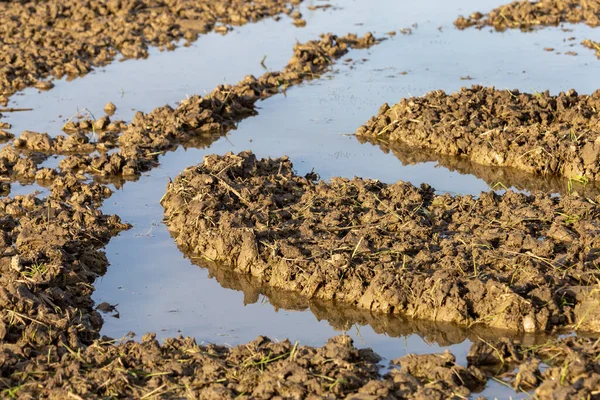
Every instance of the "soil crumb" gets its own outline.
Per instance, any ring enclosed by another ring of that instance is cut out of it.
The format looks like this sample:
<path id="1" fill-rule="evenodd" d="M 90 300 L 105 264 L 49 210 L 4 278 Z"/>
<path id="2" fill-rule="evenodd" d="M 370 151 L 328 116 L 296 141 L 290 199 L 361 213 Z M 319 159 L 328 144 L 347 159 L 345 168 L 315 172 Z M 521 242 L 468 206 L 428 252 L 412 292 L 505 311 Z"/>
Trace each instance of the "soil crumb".
<path id="1" fill-rule="evenodd" d="M 556 26 L 562 23 L 584 23 L 592 27 L 600 26 L 600 1 L 594 0 L 585 1 L 575 0 L 541 0 L 537 1 L 521 0 L 493 9 L 488 15 L 476 11 L 467 17 L 460 16 L 454 23 L 457 28 L 462 29 L 474 26 L 480 28 L 490 26 L 497 30 L 503 30 L 517 28 L 524 30 L 530 30 L 538 26 Z"/>
<path id="2" fill-rule="evenodd" d="M 580 43 L 585 47 L 591 49 L 595 51 L 595 55 L 600 59 L 600 42 L 597 42 L 587 39 Z"/>
<path id="3" fill-rule="evenodd" d="M 414 148 L 427 149 L 442 155 L 462 157 L 474 163 L 491 166 L 510 167 L 533 174 L 564 176 L 575 181 L 583 183 L 600 179 L 600 132 L 596 129 L 600 121 L 600 116 L 597 111 L 600 107 L 600 90 L 588 95 L 579 95 L 574 89 L 551 96 L 548 91 L 532 94 L 522 93 L 517 90 L 503 90 L 476 85 L 451 94 L 439 90 L 428 93 L 422 97 L 405 98 L 391 108 L 387 103 L 380 107 L 379 113 L 356 131 L 357 138 L 395 143 Z"/>
<path id="4" fill-rule="evenodd" d="M 329 183 L 317 180 L 316 173 L 303 177 L 296 175 L 288 158 L 258 160 L 251 152 L 207 156 L 202 164 L 187 169 L 170 184 L 162 201 L 165 211 L 165 220 L 179 246 L 192 253 L 227 266 L 238 274 L 250 274 L 271 287 L 301 293 L 304 297 L 336 301 L 372 311 L 469 326 L 479 325 L 515 331 L 538 332 L 568 327 L 600 333 L 600 288 L 597 283 L 598 273 L 600 209 L 595 202 L 569 196 L 558 198 L 538 193 L 529 196 L 509 191 L 501 196 L 493 192 L 481 193 L 480 197 L 439 195 L 426 184 L 418 188 L 404 182 L 386 184 L 373 180 L 333 178 Z"/>
<path id="5" fill-rule="evenodd" d="M 34 1 L 0 1 L 0 104 L 6 105 L 10 96 L 16 92 L 32 86 L 46 91 L 53 87 L 52 83 L 44 80 L 50 78 L 60 79 L 64 76 L 71 78 L 87 74 L 95 67 L 107 65 L 120 55 L 124 58 L 144 58 L 148 56 L 148 47 L 155 46 L 169 50 L 175 49 L 177 40 L 184 39 L 187 44 L 197 39 L 198 35 L 214 30 L 227 32 L 232 25 L 240 25 L 283 14 L 291 14 L 300 0 L 287 1 L 283 0 L 224 0 L 220 1 L 202 0 L 180 0 L 155 2 L 151 0 L 111 0 L 107 1 L 54 0 Z"/>

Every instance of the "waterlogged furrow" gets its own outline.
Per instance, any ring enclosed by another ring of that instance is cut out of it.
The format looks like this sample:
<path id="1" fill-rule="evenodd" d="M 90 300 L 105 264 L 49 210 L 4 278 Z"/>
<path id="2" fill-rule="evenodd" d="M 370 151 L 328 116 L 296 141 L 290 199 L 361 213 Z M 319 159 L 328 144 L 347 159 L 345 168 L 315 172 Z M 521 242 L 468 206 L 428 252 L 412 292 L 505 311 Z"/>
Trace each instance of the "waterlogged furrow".
<path id="1" fill-rule="evenodd" d="M 600 180 L 600 91 L 587 95 L 579 95 L 573 89 L 553 96 L 547 92 L 534 94 L 522 93 L 517 90 L 500 90 L 493 87 L 472 86 L 450 94 L 440 91 L 433 91 L 423 96 L 403 99 L 391 107 L 386 103 L 380 109 L 378 113 L 357 130 L 356 137 L 376 142 L 390 143 L 406 147 L 429 150 L 444 156 L 457 156 L 477 164 L 518 169 L 531 174 L 563 176 L 582 183 Z"/>
<path id="2" fill-rule="evenodd" d="M 297 292 L 306 297 L 336 301 L 373 311 L 470 326 L 479 324 L 490 327 L 516 331 L 537 332 L 565 328 L 600 332 L 600 288 L 598 284 L 600 209 L 595 202 L 569 196 L 557 198 L 541 194 L 529 196 L 512 192 L 498 195 L 493 192 L 482 193 L 480 197 L 437 195 L 427 184 L 418 188 L 402 181 L 391 185 L 371 180 L 334 178 L 328 183 L 316 180 L 316 175 L 296 176 L 288 158 L 259 160 L 250 152 L 207 157 L 202 164 L 187 169 L 170 184 L 163 199 L 166 222 L 179 246 L 191 253 L 222 264 L 238 274 L 250 274 L 272 288 Z"/>
<path id="3" fill-rule="evenodd" d="M 600 1 L 596 0 L 581 1 L 577 0 L 542 0 L 536 1 L 518 0 L 491 10 L 487 15 L 480 12 L 474 12 L 467 17 L 461 16 L 455 20 L 454 25 L 460 29 L 475 27 L 479 29 L 489 26 L 499 31 L 503 31 L 507 29 L 519 29 L 527 31 L 546 26 L 556 26 L 566 23 L 584 23 L 591 27 L 600 27 Z M 596 55 L 600 57 L 600 46 L 587 38 L 580 43 L 585 47 L 596 51 Z"/>
<path id="4" fill-rule="evenodd" d="M 138 0 L 83 1 L 77 0 L 35 0 L 27 2 L 17 1 L 0 2 L 0 105 L 6 105 L 10 96 L 16 92 L 32 86 L 42 90 L 52 89 L 53 85 L 48 79 L 67 77 L 72 78 L 85 75 L 95 67 L 107 65 L 120 55 L 124 58 L 146 58 L 149 46 L 158 46 L 162 49 L 175 49 L 177 40 L 184 39 L 187 44 L 197 39 L 198 35 L 213 31 L 226 33 L 231 25 L 241 25 L 285 13 L 300 19 L 300 12 L 293 13 L 292 4 L 299 4 L 301 0 L 254 0 L 250 1 L 232 0 L 211 1 L 171 0 L 162 1 Z"/>
<path id="5" fill-rule="evenodd" d="M 293 86 L 318 77 L 329 70 L 334 62 L 354 48 L 361 49 L 368 48 L 380 42 L 369 32 L 363 38 L 355 35 L 338 36 L 326 33 L 318 40 L 295 44 L 294 55 L 282 71 L 268 72 L 259 77 L 248 76 L 236 85 L 221 85 L 206 96 L 195 95 L 182 101 L 176 109 L 166 106 L 160 107 L 147 114 L 138 111 L 130 125 L 119 121 L 112 122 L 106 118 L 95 121 L 84 121 L 68 124 L 69 135 L 52 138 L 48 134 L 25 131 L 11 144 L 7 144 L 0 152 L 0 168 L 4 173 L 17 179 L 47 179 L 50 172 L 38 169 L 37 165 L 44 160 L 43 154 L 69 154 L 60 162 L 59 167 L 62 172 L 84 173 L 101 177 L 118 177 L 126 179 L 134 179 L 142 173 L 158 165 L 158 157 L 165 152 L 174 150 L 183 144 L 192 144 L 196 141 L 212 142 L 232 129 L 242 120 L 256 114 L 256 103 L 280 93 Z M 90 133 L 94 127 L 98 142 L 89 143 Z"/>
<path id="6" fill-rule="evenodd" d="M 360 143 L 368 143 L 379 148 L 382 152 L 392 154 L 405 166 L 431 162 L 448 170 L 463 175 L 472 175 L 486 182 L 490 188 L 497 190 L 512 188 L 520 191 L 552 193 L 563 195 L 578 195 L 592 198 L 600 194 L 600 182 L 596 181 L 576 180 L 570 179 L 557 175 L 549 175 L 541 176 L 510 167 L 484 165 L 472 162 L 468 158 L 460 156 L 443 155 L 433 150 L 425 148 L 416 148 L 407 146 L 401 141 L 393 142 L 387 142 L 371 136 L 356 136 Z"/>

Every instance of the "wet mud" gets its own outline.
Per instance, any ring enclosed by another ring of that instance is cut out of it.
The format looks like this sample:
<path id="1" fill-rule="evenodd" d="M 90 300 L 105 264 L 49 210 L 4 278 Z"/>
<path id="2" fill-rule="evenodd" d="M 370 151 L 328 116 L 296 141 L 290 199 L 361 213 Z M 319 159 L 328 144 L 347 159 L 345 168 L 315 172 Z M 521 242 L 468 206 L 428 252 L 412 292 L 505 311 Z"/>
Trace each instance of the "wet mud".
<path id="1" fill-rule="evenodd" d="M 95 206 L 110 194 L 110 190 L 97 184 L 82 184 L 71 174 L 55 179 L 50 196 L 43 200 L 32 196 L 16 196 L 12 199 L 4 197 L 0 204 L 1 237 L 0 278 L 2 282 L 0 298 L 0 364 L 2 368 L 2 395 L 6 398 L 13 381 L 27 380 L 29 373 L 36 374 L 35 369 L 31 369 L 33 360 L 42 354 L 44 358 L 57 360 L 69 351 L 78 351 L 99 337 L 98 333 L 103 320 L 93 308 L 93 303 L 90 297 L 93 290 L 92 284 L 97 277 L 105 273 L 108 263 L 101 249 L 111 237 L 129 226 L 121 223 L 117 216 L 103 215 Z"/>
<path id="2" fill-rule="evenodd" d="M 477 367 L 489 371 L 489 367 L 498 371 L 506 371 L 498 373 L 496 379 L 515 388 L 519 392 L 532 391 L 536 399 L 548 399 L 597 398 L 600 393 L 598 389 L 600 385 L 600 374 L 598 370 L 598 355 L 600 351 L 600 340 L 595 338 L 567 337 L 540 345 L 531 346 L 504 339 L 495 340 L 490 342 L 481 341 L 472 346 L 467 357 L 468 364 L 473 367 Z M 510 371 L 513 366 L 517 366 L 514 370 Z"/>
<path id="3" fill-rule="evenodd" d="M 318 174 L 297 177 L 288 158 L 259 160 L 250 152 L 207 157 L 202 164 L 187 169 L 170 184 L 161 202 L 165 209 L 165 220 L 178 245 L 192 253 L 227 266 L 236 273 L 252 275 L 273 288 L 297 292 L 308 298 L 333 300 L 371 311 L 469 326 L 478 325 L 521 332 L 542 332 L 565 328 L 600 332 L 600 290 L 597 284 L 599 209 L 596 202 L 568 196 L 557 198 L 540 193 L 529 196 L 509 191 L 502 195 L 492 192 L 482 193 L 479 197 L 440 195 L 424 183 L 419 189 L 404 181 L 389 185 L 373 180 L 333 178 L 329 183 L 318 180 Z"/>
<path id="4" fill-rule="evenodd" d="M 6 105 L 11 95 L 28 87 L 34 87 L 40 90 L 49 90 L 54 86 L 51 79 L 72 78 L 89 73 L 93 68 L 109 64 L 117 58 L 146 58 L 150 46 L 173 50 L 182 38 L 185 45 L 197 39 L 198 35 L 214 31 L 225 34 L 232 26 L 241 25 L 270 17 L 279 18 L 280 13 L 291 15 L 294 11 L 293 4 L 299 4 L 301 0 L 205 1 L 178 0 L 157 2 L 144 0 L 94 1 L 63 0 L 41 1 L 0 1 L 0 35 L 3 39 L 0 49 L 0 104 Z M 301 18 L 297 10 L 292 17 Z"/>
<path id="5" fill-rule="evenodd" d="M 274 342 L 265 337 L 232 348 L 214 345 L 200 345 L 190 338 L 167 339 L 161 344 L 149 333 L 139 342 L 128 340 L 97 340 L 82 351 L 65 353 L 59 358 L 52 353 L 34 358 L 28 368 L 19 374 L 27 380 L 3 390 L 2 395 L 23 398 L 49 397 L 55 398 L 117 397 L 140 398 L 199 398 L 203 399 L 242 398 L 278 398 L 419 399 L 458 399 L 475 394 L 482 389 L 487 379 L 493 378 L 520 392 L 529 391 L 541 399 L 595 398 L 600 377 L 596 365 L 599 341 L 583 338 L 567 338 L 542 345 L 529 345 L 506 339 L 491 341 L 482 340 L 472 345 L 467 357 L 467 366 L 462 366 L 450 352 L 434 354 L 410 354 L 390 361 L 390 372 L 380 373 L 381 358 L 369 349 L 356 349 L 348 336 L 333 337 L 322 347 L 316 348 L 286 341 Z"/>
<path id="6" fill-rule="evenodd" d="M 553 96 L 546 92 L 532 94 L 475 85 L 451 94 L 440 91 L 433 91 L 421 97 L 407 98 L 390 107 L 387 103 L 382 106 L 377 114 L 357 130 L 356 136 L 365 140 L 392 143 L 417 149 L 426 149 L 445 156 L 456 156 L 477 164 L 517 169 L 531 174 L 563 176 L 579 183 L 600 180 L 600 137 L 596 128 L 600 120 L 597 110 L 600 106 L 600 90 L 588 95 L 579 95 L 574 89 Z"/>
<path id="7" fill-rule="evenodd" d="M 348 49 L 369 47 L 378 41 L 370 33 L 364 37 L 324 35 L 321 40 L 296 45 L 294 57 L 283 72 L 270 72 L 259 78 L 248 77 L 238 85 L 221 87 L 205 98 L 197 96 L 184 102 L 177 111 L 163 106 L 147 116 L 138 112 L 132 124 L 111 120 L 108 115 L 97 120 L 79 119 L 67 123 L 63 128 L 67 135 L 52 137 L 48 134 L 26 131 L 0 150 L 4 179 L 36 182 L 48 185 L 48 198 L 40 199 L 33 195 L 2 199 L 0 219 L 2 223 L 1 276 L 2 284 L 0 329 L 1 367 L 0 393 L 5 397 L 33 398 L 44 397 L 60 398 L 105 397 L 162 397 L 199 395 L 204 398 L 251 396 L 257 398 L 317 396 L 335 398 L 344 394 L 363 393 L 379 389 L 368 386 L 370 380 L 380 380 L 378 357 L 368 350 L 359 350 L 351 346 L 347 338 L 333 338 L 325 347 L 318 349 L 288 343 L 274 343 L 265 338 L 233 349 L 215 346 L 197 346 L 192 339 L 171 339 L 160 345 L 152 335 L 145 336 L 141 343 L 117 343 L 110 338 L 98 338 L 103 319 L 99 312 L 113 308 L 110 304 L 94 305 L 91 296 L 94 280 L 105 273 L 108 263 L 101 249 L 110 238 L 130 227 L 115 216 L 103 215 L 98 208 L 112 193 L 105 184 L 89 182 L 89 175 L 108 181 L 130 176 L 135 180 L 140 173 L 157 165 L 158 154 L 185 145 L 205 144 L 234 128 L 238 121 L 255 113 L 254 104 L 291 86 L 316 77 L 327 71 L 334 60 L 347 53 Z M 447 396 L 450 385 L 429 389 L 426 382 L 402 373 L 412 394 L 424 389 Z M 50 155 L 65 155 L 57 169 L 39 167 Z"/>
<path id="8" fill-rule="evenodd" d="M 199 258 L 192 253 L 183 251 L 193 263 L 202 268 L 208 269 L 211 278 L 215 278 L 223 288 L 244 292 L 244 305 L 258 303 L 263 295 L 275 309 L 300 311 L 309 310 L 320 321 L 327 321 L 336 331 L 347 332 L 358 326 L 370 326 L 377 334 L 384 334 L 391 337 L 407 337 L 413 335 L 419 335 L 426 343 L 436 343 L 441 346 L 448 346 L 461 343 L 467 340 L 474 342 L 481 340 L 493 340 L 499 337 L 504 337 L 530 345 L 543 344 L 554 337 L 543 333 L 531 334 L 525 334 L 517 332 L 509 332 L 503 329 L 493 329 L 480 325 L 468 327 L 455 324 L 410 318 L 399 314 L 395 315 L 375 312 L 355 307 L 346 303 L 333 300 L 325 300 L 317 298 L 309 298 L 299 293 L 275 288 L 257 278 L 247 274 L 240 274 L 225 266 Z"/>
<path id="9" fill-rule="evenodd" d="M 3 147 L 0 153 L 0 166 L 6 174 L 18 179 L 38 179 L 38 166 L 44 159 L 43 154 L 65 154 L 59 165 L 60 171 L 106 178 L 134 179 L 142 173 L 157 166 L 159 156 L 189 142 L 211 138 L 218 138 L 234 128 L 241 120 L 256 115 L 256 102 L 283 92 L 290 87 L 316 78 L 330 70 L 332 63 L 346 54 L 351 49 L 365 49 L 380 42 L 370 32 L 362 38 L 352 34 L 344 36 L 325 34 L 318 40 L 295 44 L 294 55 L 282 71 L 268 72 L 259 77 L 248 76 L 236 85 L 221 85 L 206 96 L 195 95 L 182 101 L 176 110 L 169 106 L 160 107 L 147 114 L 138 111 L 130 125 L 120 121 L 111 121 L 108 115 L 95 120 L 70 121 L 62 128 L 69 135 L 60 135 L 53 138 L 46 133 L 24 131 L 14 142 Z M 22 153 L 35 153 L 36 158 Z"/>
<path id="10" fill-rule="evenodd" d="M 563 23 L 584 23 L 592 27 L 600 26 L 600 2 L 596 0 L 583 1 L 573 0 L 542 0 L 536 1 L 518 0 L 491 10 L 487 15 L 480 12 L 474 12 L 467 17 L 460 16 L 454 23 L 457 28 L 462 29 L 474 26 L 481 29 L 487 26 L 492 27 L 497 30 L 501 30 L 518 28 L 524 30 L 530 30 L 539 26 L 557 26 Z"/>
<path id="11" fill-rule="evenodd" d="M 529 31 L 538 27 L 551 26 L 557 26 L 567 23 L 573 24 L 583 23 L 591 27 L 600 27 L 600 2 L 596 0 L 585 1 L 567 0 L 542 0 L 536 1 L 518 0 L 491 10 L 487 15 L 480 12 L 474 12 L 467 17 L 461 16 L 455 20 L 454 25 L 460 29 L 475 27 L 479 29 L 490 27 L 501 32 L 507 29 L 520 29 L 524 31 Z M 596 56 L 600 57 L 600 48 L 598 43 L 586 38 L 580 43 L 585 47 L 596 51 Z M 578 53 L 570 51 L 564 54 L 573 55 Z M 549 46 L 550 51 L 554 50 Z"/>
<path id="12" fill-rule="evenodd" d="M 47 197 L 15 196 L 0 201 L 0 398 L 314 398 L 395 399 L 463 398 L 483 389 L 490 378 L 503 379 L 508 386 L 533 391 L 540 398 L 598 396 L 597 345 L 592 339 L 570 338 L 548 344 L 544 333 L 568 327 L 583 331 L 599 331 L 595 243 L 596 205 L 581 199 L 487 194 L 480 198 L 439 196 L 426 185 L 418 189 L 408 184 L 385 185 L 375 181 L 333 179 L 331 184 L 320 182 L 317 175 L 296 176 L 288 159 L 260 161 L 248 153 L 207 158 L 213 169 L 191 168 L 174 182 L 162 202 L 181 247 L 204 255 L 211 272 L 224 286 L 243 291 L 250 303 L 263 293 L 277 306 L 289 309 L 309 309 L 341 330 L 352 324 L 369 324 L 383 333 L 399 336 L 418 330 L 440 344 L 475 341 L 466 364 L 449 353 L 410 355 L 392 361 L 390 373 L 381 373 L 382 359 L 368 349 L 357 349 L 347 336 L 336 337 L 320 348 L 262 338 L 236 347 L 200 345 L 190 338 L 167 339 L 160 344 L 151 333 L 138 342 L 101 337 L 102 311 L 115 311 L 110 303 L 94 304 L 91 298 L 94 280 L 105 273 L 108 263 L 102 249 L 111 238 L 130 227 L 114 215 L 105 215 L 98 209 L 111 194 L 108 184 L 119 186 L 158 165 L 159 155 L 182 146 L 206 146 L 236 127 L 242 119 L 256 114 L 256 103 L 329 71 L 332 63 L 353 48 L 367 48 L 379 42 L 369 33 L 364 38 L 326 34 L 318 40 L 294 46 L 294 56 L 284 70 L 246 78 L 236 85 L 222 85 L 206 96 L 191 96 L 174 109 L 166 105 L 148 114 L 138 113 L 131 123 L 110 119 L 116 105 L 107 104 L 105 117 L 71 119 L 58 137 L 26 130 L 0 150 L 1 190 L 6 194 L 12 182 L 35 182 L 49 189 Z M 293 6 L 297 1 L 207 2 L 175 1 L 160 3 L 141 1 L 72 2 L 0 2 L 0 33 L 3 38 L 0 60 L 0 104 L 6 104 L 10 96 L 28 86 L 49 91 L 55 78 L 80 76 L 117 58 L 144 58 L 150 45 L 172 50 L 181 38 L 188 43 L 207 31 L 227 32 L 231 26 L 287 14 L 301 27 L 305 22 Z M 12 140 L 11 126 L 0 121 L 0 141 Z M 62 155 L 58 169 L 40 167 L 52 155 Z M 183 221 L 194 227 L 204 223 L 206 238 L 186 230 Z M 507 329 L 509 339 L 498 341 L 498 329 Z"/>

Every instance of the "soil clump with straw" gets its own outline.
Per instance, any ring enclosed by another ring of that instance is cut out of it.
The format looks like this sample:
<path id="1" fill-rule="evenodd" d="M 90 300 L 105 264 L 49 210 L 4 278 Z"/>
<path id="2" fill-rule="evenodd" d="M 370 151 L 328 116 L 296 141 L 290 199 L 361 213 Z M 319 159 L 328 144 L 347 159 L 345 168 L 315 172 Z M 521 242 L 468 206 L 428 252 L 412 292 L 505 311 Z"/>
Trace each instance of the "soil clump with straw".
<path id="1" fill-rule="evenodd" d="M 454 25 L 460 29 L 475 27 L 479 29 L 490 27 L 498 31 L 503 31 L 509 29 L 520 29 L 524 31 L 530 31 L 539 27 L 556 26 L 563 24 L 572 24 L 583 23 L 591 27 L 600 27 L 600 1 L 596 0 L 540 0 L 536 1 L 518 0 L 491 10 L 487 15 L 480 12 L 474 12 L 467 17 L 461 16 L 455 20 Z M 586 39 L 580 43 L 585 47 L 596 51 L 596 55 L 600 58 L 600 45 L 592 40 Z"/>
<path id="2" fill-rule="evenodd" d="M 377 114 L 356 131 L 357 137 L 376 142 L 393 143 L 417 149 L 425 149 L 446 156 L 458 156 L 476 164 L 514 168 L 531 174 L 563 176 L 581 183 L 600 180 L 600 113 L 600 90 L 588 95 L 579 95 L 574 89 L 551 96 L 548 91 L 534 94 L 522 93 L 517 90 L 500 90 L 493 87 L 474 86 L 449 94 L 440 90 L 430 92 L 421 97 L 404 98 L 391 107 L 387 103 L 382 105 Z"/>
<path id="3" fill-rule="evenodd" d="M 288 158 L 258 160 L 250 151 L 237 155 L 207 156 L 202 164 L 187 169 L 170 184 L 161 202 L 165 208 L 165 220 L 176 241 L 184 250 L 228 267 L 237 274 L 250 274 L 270 287 L 299 293 L 305 297 L 336 301 L 372 311 L 469 326 L 478 325 L 523 332 L 541 332 L 564 328 L 600 332 L 600 287 L 598 283 L 600 208 L 596 202 L 569 196 L 558 198 L 539 193 L 529 196 L 509 191 L 501 196 L 493 192 L 482 193 L 479 197 L 439 195 L 426 184 L 418 188 L 403 182 L 388 185 L 374 180 L 333 178 L 329 183 L 318 180 L 317 175 L 297 176 Z"/>
<path id="4" fill-rule="evenodd" d="M 489 26 L 497 30 L 501 30 L 518 28 L 524 30 L 529 30 L 541 26 L 557 26 L 563 23 L 584 23 L 591 27 L 600 26 L 600 1 L 596 0 L 540 0 L 536 1 L 518 0 L 491 10 L 487 15 L 480 12 L 474 12 L 466 18 L 461 16 L 454 23 L 458 28 L 462 29 L 474 26 L 478 28 Z"/>

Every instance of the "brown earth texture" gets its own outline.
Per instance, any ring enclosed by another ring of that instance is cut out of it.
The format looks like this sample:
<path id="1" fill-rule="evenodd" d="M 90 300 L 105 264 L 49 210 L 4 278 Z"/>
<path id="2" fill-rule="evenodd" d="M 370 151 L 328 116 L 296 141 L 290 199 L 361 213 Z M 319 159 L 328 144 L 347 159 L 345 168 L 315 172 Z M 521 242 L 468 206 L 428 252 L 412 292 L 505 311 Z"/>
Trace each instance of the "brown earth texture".
<path id="1" fill-rule="evenodd" d="M 562 23 L 584 23 L 592 27 L 600 26 L 600 1 L 596 0 L 540 0 L 536 1 L 520 0 L 496 8 L 485 14 L 478 12 L 474 12 L 466 18 L 461 16 L 454 23 L 458 28 L 462 29 L 473 26 L 480 28 L 490 26 L 498 30 L 516 28 L 528 30 L 538 26 L 556 26 Z"/>
<path id="2" fill-rule="evenodd" d="M 295 45 L 293 57 L 283 70 L 245 79 L 236 85 L 221 85 L 207 96 L 192 96 L 175 109 L 165 105 L 148 114 L 138 113 L 131 123 L 111 119 L 114 103 L 98 120 L 86 114 L 69 121 L 58 136 L 26 130 L 0 149 L 0 362 L 0 398 L 142 398 L 443 399 L 475 396 L 492 379 L 541 399 L 598 398 L 600 382 L 599 345 L 595 339 L 576 336 L 550 341 L 543 334 L 570 329 L 596 334 L 600 329 L 597 245 L 598 208 L 594 199 L 485 193 L 478 198 L 437 195 L 431 187 L 337 178 L 326 184 L 315 175 L 296 176 L 288 159 L 259 160 L 249 153 L 209 156 L 202 165 L 188 169 L 171 184 L 163 200 L 168 223 L 183 251 L 202 256 L 223 286 L 243 290 L 248 302 L 265 292 L 276 306 L 292 309 L 310 308 L 320 318 L 343 330 L 351 320 L 372 325 L 375 330 L 398 336 L 424 330 L 439 344 L 459 343 L 467 338 L 474 342 L 465 362 L 449 353 L 409 355 L 391 361 L 388 373 L 381 370 L 386 363 L 369 349 L 357 349 L 348 336 L 335 336 L 320 348 L 262 337 L 235 347 L 199 344 L 190 338 L 171 338 L 159 343 L 151 333 L 138 341 L 100 337 L 104 304 L 95 305 L 91 298 L 94 280 L 105 273 L 109 263 L 102 249 L 113 236 L 130 227 L 116 216 L 102 214 L 99 206 L 112 194 L 105 181 L 123 183 L 158 165 L 159 156 L 180 146 L 205 146 L 234 128 L 244 118 L 256 114 L 257 102 L 330 71 L 332 63 L 354 48 L 367 48 L 380 42 L 370 33 L 363 37 L 326 34 L 319 39 Z M 225 33 L 233 26 L 288 13 L 299 27 L 305 23 L 294 7 L 297 1 L 269 0 L 190 1 L 186 0 L 0 1 L 0 105 L 23 88 L 52 89 L 52 78 L 80 76 L 117 58 L 145 58 L 151 45 L 169 50 L 209 31 Z M 12 182 L 39 183 L 48 189 L 47 197 L 7 196 Z M 0 121 L 0 141 L 12 140 L 11 125 Z M 39 167 L 52 155 L 64 156 L 58 168 Z M 579 110 L 565 117 L 581 125 Z M 591 102 L 575 95 L 578 110 Z"/>
<path id="3" fill-rule="evenodd" d="M 55 173 L 46 169 L 39 169 L 38 165 L 53 153 L 67 155 L 59 164 L 60 171 L 91 175 L 102 178 L 134 179 L 142 173 L 157 166 L 159 156 L 165 152 L 175 150 L 181 145 L 192 145 L 199 140 L 207 144 L 233 129 L 239 121 L 256 114 L 256 102 L 283 92 L 290 87 L 318 77 L 329 70 L 333 62 L 346 54 L 351 49 L 368 48 L 380 42 L 371 33 L 361 37 L 351 34 L 344 36 L 324 34 L 320 39 L 296 44 L 292 58 L 282 71 L 268 72 L 259 77 L 248 76 L 236 85 L 221 85 L 205 96 L 194 95 L 182 101 L 176 110 L 169 106 L 160 107 L 147 114 L 138 111 L 130 124 L 120 121 L 112 121 L 108 115 L 95 120 L 68 121 L 63 128 L 66 134 L 52 137 L 46 133 L 24 131 L 17 139 L 0 149 L 0 171 L 15 180 L 27 182 L 34 179 L 40 182 L 49 181 Z M 90 139 L 92 131 L 97 139 L 93 143 Z"/>
<path id="4" fill-rule="evenodd" d="M 298 4 L 301 0 L 286 1 L 282 0 L 226 0 L 220 1 L 198 0 L 105 0 L 101 1 L 59 0 L 35 0 L 31 1 L 0 1 L 0 104 L 6 105 L 10 96 L 16 92 L 32 86 L 42 90 L 47 90 L 53 87 L 51 80 L 67 76 L 71 78 L 87 74 L 95 67 L 106 65 L 119 56 L 123 58 L 146 58 L 151 45 L 171 50 L 175 48 L 177 40 L 184 39 L 186 44 L 193 41 L 200 35 L 212 31 L 226 33 L 232 25 L 241 25 L 270 17 L 279 18 L 279 14 L 293 14 L 293 4 Z M 301 18 L 298 12 L 294 17 Z"/>
<path id="5" fill-rule="evenodd" d="M 549 26 L 556 26 L 566 23 L 584 23 L 591 27 L 600 27 L 600 0 L 542 0 L 536 1 L 518 0 L 491 10 L 487 15 L 480 12 L 474 12 L 467 17 L 461 16 L 454 21 L 454 25 L 460 29 L 475 27 L 481 29 L 488 26 L 501 32 L 507 29 L 520 29 L 524 31 L 528 31 L 538 27 Z M 586 38 L 581 42 L 583 46 L 596 51 L 596 56 L 600 57 L 600 48 L 598 43 Z"/>
<path id="6" fill-rule="evenodd" d="M 356 131 L 357 137 L 377 142 L 394 143 L 412 148 L 429 150 L 442 155 L 460 157 L 477 164 L 492 166 L 509 167 L 533 174 L 563 176 L 578 182 L 600 181 L 600 90 L 588 95 L 579 95 L 574 89 L 551 96 L 548 91 L 534 94 L 522 93 L 517 90 L 504 90 L 476 85 L 451 94 L 439 90 L 428 93 L 421 97 L 406 98 L 391 107 L 387 104 L 382 105 L 377 115 Z"/>
<path id="7" fill-rule="evenodd" d="M 52 137 L 48 134 L 26 131 L 0 151 L 3 178 L 27 183 L 35 180 L 51 190 L 46 200 L 30 195 L 3 199 L 1 208 L 2 233 L 1 264 L 2 296 L 0 335 L 0 395 L 5 398 L 265 398 L 336 398 L 347 396 L 358 398 L 448 398 L 482 388 L 487 376 L 475 367 L 460 367 L 451 354 L 410 357 L 396 362 L 404 368 L 383 376 L 379 373 L 378 357 L 370 351 L 355 349 L 347 337 L 332 338 L 322 349 L 287 342 L 277 343 L 261 337 L 253 342 L 233 348 L 197 345 L 192 339 L 169 339 L 160 345 L 151 334 L 144 336 L 141 342 L 119 341 L 99 336 L 104 304 L 94 305 L 90 297 L 95 279 L 105 273 L 108 263 L 101 249 L 111 237 L 129 227 L 114 216 L 105 216 L 97 209 L 112 192 L 105 186 L 97 183 L 83 183 L 90 175 L 100 177 L 132 177 L 157 165 L 158 154 L 187 144 L 208 143 L 234 127 L 236 122 L 255 113 L 254 104 L 291 86 L 326 72 L 333 61 L 352 48 L 369 47 L 377 42 L 371 34 L 364 37 L 325 35 L 319 40 L 297 45 L 292 59 L 283 72 L 270 72 L 258 78 L 249 77 L 237 85 L 220 87 L 206 97 L 195 96 L 176 109 L 162 107 L 147 115 L 139 113 L 131 124 L 111 120 L 108 115 L 100 118 L 69 121 L 63 128 L 66 134 Z M 40 163 L 55 154 L 67 155 L 57 168 L 39 168 Z M 412 366 L 428 362 L 436 372 L 432 374 Z M 98 138 L 90 141 L 91 133 Z"/>
<path id="8" fill-rule="evenodd" d="M 396 399 L 462 399 L 481 390 L 486 380 L 491 377 L 519 392 L 533 391 L 537 399 L 597 398 L 600 378 L 597 367 L 598 341 L 579 338 L 568 338 L 538 346 L 529 346 L 504 339 L 489 342 L 481 341 L 472 345 L 467 357 L 467 367 L 460 365 L 451 353 L 408 355 L 392 360 L 390 372 L 380 374 L 378 364 L 380 357 L 368 349 L 355 349 L 349 336 L 332 337 L 323 347 L 315 348 L 285 341 L 276 343 L 264 337 L 234 348 L 211 345 L 199 345 L 191 338 L 166 339 L 161 345 L 152 335 L 145 335 L 140 342 L 100 340 L 76 352 L 52 348 L 45 354 L 19 364 L 20 370 L 14 373 L 15 385 L 2 390 L 3 397 L 22 398 L 119 398 L 270 399 L 275 398 L 298 399 L 344 398 L 359 400 Z"/>
<path id="9" fill-rule="evenodd" d="M 317 180 L 317 174 L 297 177 L 288 158 L 259 160 L 250 152 L 207 157 L 202 164 L 187 169 L 170 184 L 162 201 L 167 223 L 179 246 L 209 260 L 223 264 L 240 274 L 249 274 L 275 288 L 297 292 L 307 297 L 339 301 L 376 312 L 401 314 L 416 318 L 467 325 L 482 325 L 516 331 L 537 332 L 569 327 L 584 331 L 600 332 L 600 287 L 598 283 L 598 237 L 600 209 L 596 202 L 568 196 L 557 198 L 542 194 L 527 195 L 511 192 L 500 195 L 493 192 L 483 193 L 478 197 L 439 195 L 427 184 L 418 188 L 403 182 L 390 185 L 371 180 L 334 178 L 329 183 Z"/>

